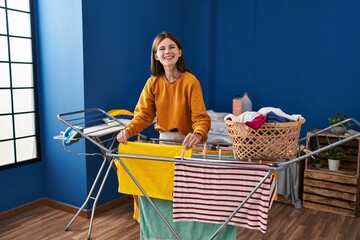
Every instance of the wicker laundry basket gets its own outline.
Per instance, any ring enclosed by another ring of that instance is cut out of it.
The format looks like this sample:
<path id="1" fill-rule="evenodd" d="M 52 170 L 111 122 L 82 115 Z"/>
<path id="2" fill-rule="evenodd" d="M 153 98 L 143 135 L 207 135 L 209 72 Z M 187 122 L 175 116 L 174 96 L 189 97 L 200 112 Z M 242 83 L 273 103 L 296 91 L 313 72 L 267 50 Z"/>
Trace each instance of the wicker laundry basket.
<path id="1" fill-rule="evenodd" d="M 227 120 L 225 122 L 232 142 L 234 155 L 236 158 L 244 160 L 253 160 L 276 161 L 279 159 L 286 159 L 294 158 L 297 153 L 298 144 L 302 121 L 279 123 L 263 123 L 261 127 L 256 130 L 249 127 L 244 123 Z"/>

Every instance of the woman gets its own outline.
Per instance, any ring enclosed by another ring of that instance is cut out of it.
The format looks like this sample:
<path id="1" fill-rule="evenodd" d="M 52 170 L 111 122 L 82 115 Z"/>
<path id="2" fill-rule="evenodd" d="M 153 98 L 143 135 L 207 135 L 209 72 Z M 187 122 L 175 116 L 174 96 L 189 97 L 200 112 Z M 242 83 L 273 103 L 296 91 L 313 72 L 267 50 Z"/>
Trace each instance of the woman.
<path id="1" fill-rule="evenodd" d="M 118 134 L 117 139 L 120 143 L 126 143 L 129 138 L 136 135 L 150 125 L 156 116 L 155 129 L 160 132 L 160 139 L 169 139 L 182 141 L 182 145 L 186 148 L 192 148 L 198 143 L 207 141 L 207 134 L 210 128 L 210 118 L 207 113 L 203 98 L 201 86 L 197 78 L 190 72 L 185 64 L 183 49 L 180 42 L 172 33 L 163 32 L 156 36 L 152 44 L 151 61 L 151 76 L 147 81 L 143 89 L 134 112 L 134 118 L 123 131 Z"/>
<path id="2" fill-rule="evenodd" d="M 206 141 L 211 121 L 206 109 L 203 98 L 201 86 L 197 78 L 190 72 L 185 64 L 183 49 L 177 37 L 170 33 L 163 32 L 156 36 L 152 44 L 151 61 L 151 76 L 147 81 L 143 89 L 134 112 L 134 118 L 117 136 L 117 140 L 121 143 L 125 144 L 130 137 L 134 136 L 150 125 L 156 116 L 155 129 L 160 132 L 160 139 L 173 140 L 181 141 L 184 148 L 192 148 L 198 143 Z M 164 200 L 155 198 L 151 198 L 152 201 L 168 221 L 169 221 L 176 232 L 180 232 L 183 239 L 207 239 L 218 229 L 218 225 L 214 224 L 198 222 L 172 222 L 172 201 Z M 174 237 L 171 232 L 167 229 L 162 221 L 145 197 L 139 197 L 140 221 L 141 226 L 140 231 L 141 239 L 173 239 Z M 235 239 L 235 227 L 229 225 L 225 231 L 221 232 L 217 239 Z M 135 196 L 135 206 L 137 206 L 137 201 Z"/>

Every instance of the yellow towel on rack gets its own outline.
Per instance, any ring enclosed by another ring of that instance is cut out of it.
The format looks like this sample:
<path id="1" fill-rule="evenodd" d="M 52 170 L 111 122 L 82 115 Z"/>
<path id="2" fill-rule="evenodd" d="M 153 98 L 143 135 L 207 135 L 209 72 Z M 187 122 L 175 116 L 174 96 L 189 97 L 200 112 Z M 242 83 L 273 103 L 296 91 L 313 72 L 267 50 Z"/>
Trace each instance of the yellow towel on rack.
<path id="1" fill-rule="evenodd" d="M 141 186 L 150 197 L 168 200 L 172 200 L 173 198 L 172 194 L 174 183 L 174 162 L 169 162 L 150 160 L 146 159 L 146 160 L 127 158 L 121 158 L 121 159 L 125 165 L 134 176 Z M 172 145 L 156 144 L 133 142 L 129 142 L 126 144 L 120 144 L 118 150 L 119 153 L 129 153 L 137 155 L 144 155 L 156 157 L 170 157 L 181 156 L 182 152 L 183 146 Z M 121 193 L 133 195 L 137 195 L 144 196 L 118 161 L 117 159 L 115 162 L 117 168 L 117 172 L 119 185 L 118 191 Z M 191 157 L 192 148 L 184 151 L 184 157 Z"/>

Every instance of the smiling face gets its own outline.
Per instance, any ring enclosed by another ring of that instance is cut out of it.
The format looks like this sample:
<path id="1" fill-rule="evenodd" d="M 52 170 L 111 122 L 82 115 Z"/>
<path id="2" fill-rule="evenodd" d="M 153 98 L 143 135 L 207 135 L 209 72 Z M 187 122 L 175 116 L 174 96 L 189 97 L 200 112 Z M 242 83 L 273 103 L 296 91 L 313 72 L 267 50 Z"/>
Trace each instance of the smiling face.
<path id="1" fill-rule="evenodd" d="M 154 54 L 155 59 L 159 61 L 164 67 L 165 68 L 173 68 L 176 64 L 178 60 L 181 56 L 182 55 L 182 51 L 177 45 L 174 41 L 168 38 L 166 38 L 160 42 L 155 53 Z"/>
<path id="2" fill-rule="evenodd" d="M 174 34 L 167 32 L 160 32 L 154 39 L 152 45 L 151 52 L 151 56 L 150 71 L 153 76 L 158 76 L 162 75 L 167 72 L 168 74 L 171 72 L 174 74 L 177 70 L 181 73 L 188 71 L 188 69 L 185 63 L 184 54 L 182 46 L 178 38 Z"/>

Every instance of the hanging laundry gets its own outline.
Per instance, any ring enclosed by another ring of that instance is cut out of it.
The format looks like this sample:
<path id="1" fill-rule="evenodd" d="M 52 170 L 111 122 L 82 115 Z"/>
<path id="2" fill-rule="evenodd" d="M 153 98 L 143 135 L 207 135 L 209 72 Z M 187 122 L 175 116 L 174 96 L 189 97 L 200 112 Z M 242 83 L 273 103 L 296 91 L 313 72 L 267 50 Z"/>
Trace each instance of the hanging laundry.
<path id="1" fill-rule="evenodd" d="M 172 196 L 174 173 L 174 162 L 168 162 L 152 160 L 146 160 L 127 158 L 120 158 L 133 175 L 148 195 L 151 197 L 168 200 L 172 200 Z M 126 144 L 119 144 L 119 153 L 130 153 L 136 155 L 158 156 L 171 157 L 180 156 L 184 147 L 175 145 L 156 144 L 133 142 L 129 142 Z M 117 168 L 117 172 L 119 184 L 119 192 L 126 194 L 144 196 L 118 161 L 117 159 L 115 162 Z M 190 157 L 191 155 L 192 149 L 188 149 L 184 151 L 184 156 Z"/>
<path id="2" fill-rule="evenodd" d="M 260 169 L 243 169 L 234 167 L 179 163 L 175 163 L 175 169 L 173 211 L 173 218 L 174 222 L 183 221 L 193 221 L 213 223 L 223 223 L 232 213 L 263 178 L 267 174 L 268 170 Z M 265 234 L 267 228 L 268 212 L 271 207 L 276 191 L 276 182 L 273 174 L 257 189 L 253 196 L 249 199 L 230 221 L 229 224 L 259 230 Z M 256 167 L 261 166 L 269 166 L 268 164 L 239 162 L 238 165 L 244 164 Z"/>

